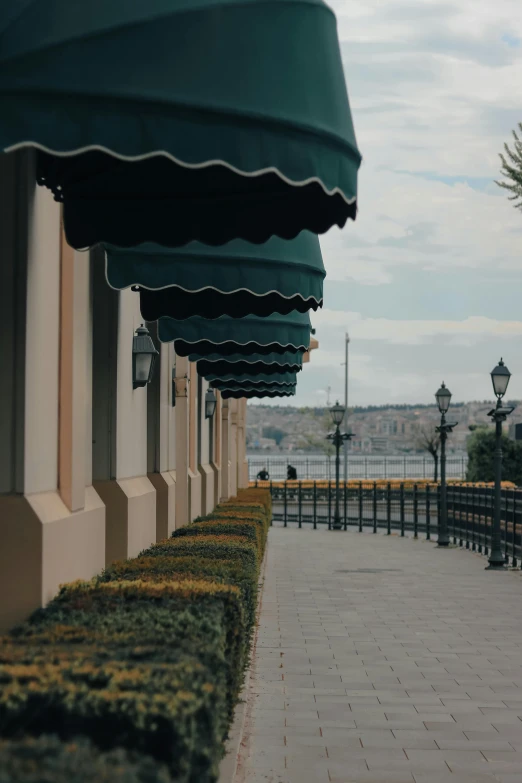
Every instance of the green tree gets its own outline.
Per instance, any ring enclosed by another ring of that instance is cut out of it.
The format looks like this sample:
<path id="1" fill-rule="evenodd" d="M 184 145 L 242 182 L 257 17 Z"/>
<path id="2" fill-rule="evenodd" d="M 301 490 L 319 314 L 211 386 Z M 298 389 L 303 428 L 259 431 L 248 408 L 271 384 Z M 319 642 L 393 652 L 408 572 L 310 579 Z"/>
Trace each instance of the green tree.
<path id="1" fill-rule="evenodd" d="M 514 207 L 518 209 L 522 210 L 522 140 L 514 129 L 513 132 L 514 141 L 512 150 L 507 144 L 504 144 L 505 154 L 500 153 L 501 163 L 502 161 L 501 173 L 509 181 L 505 182 L 496 181 L 496 184 L 512 193 L 507 199 L 515 202 Z M 522 122 L 518 124 L 519 132 L 522 132 Z"/>
<path id="2" fill-rule="evenodd" d="M 268 426 L 263 428 L 263 437 L 272 439 L 276 441 L 276 445 L 279 446 L 281 442 L 287 434 L 286 432 L 276 427 L 272 426 Z"/>
<path id="3" fill-rule="evenodd" d="M 496 437 L 494 427 L 476 427 L 469 438 L 467 446 L 468 456 L 467 480 L 474 482 L 489 482 L 494 481 L 494 457 Z M 512 481 L 518 485 L 522 483 L 522 443 L 510 440 L 505 434 L 502 438 L 503 461 L 502 478 L 507 481 Z"/>
<path id="4" fill-rule="evenodd" d="M 439 452 L 440 442 L 440 435 L 436 432 L 434 424 L 433 429 L 429 428 L 422 428 L 419 434 L 417 443 L 418 447 L 429 452 L 434 461 L 434 482 L 438 481 Z"/>

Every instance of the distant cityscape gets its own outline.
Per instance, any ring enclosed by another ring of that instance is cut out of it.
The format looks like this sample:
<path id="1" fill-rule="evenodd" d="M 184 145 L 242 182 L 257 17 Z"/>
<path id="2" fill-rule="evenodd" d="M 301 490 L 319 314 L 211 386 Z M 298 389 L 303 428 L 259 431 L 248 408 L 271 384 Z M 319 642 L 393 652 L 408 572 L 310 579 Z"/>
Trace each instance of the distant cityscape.
<path id="1" fill-rule="evenodd" d="M 341 429 L 355 433 L 349 447 L 353 455 L 372 455 L 376 456 L 418 454 L 427 452 L 426 440 L 434 435 L 435 429 L 440 420 L 440 415 L 435 405 L 401 405 L 350 409 Z M 249 453 L 279 454 L 292 452 L 298 454 L 330 454 L 332 450 L 330 442 L 325 440 L 325 435 L 333 429 L 328 408 L 300 408 L 288 406 L 270 406 L 254 405 L 247 408 L 247 449 Z M 451 406 L 448 420 L 459 423 L 448 440 L 447 447 L 448 454 L 461 454 L 466 452 L 468 438 L 471 434 L 470 427 L 491 426 L 491 421 L 487 414 L 494 405 L 491 401 L 455 404 Z M 522 404 L 513 401 L 508 404 L 518 405 L 505 431 L 512 438 L 522 438 Z"/>

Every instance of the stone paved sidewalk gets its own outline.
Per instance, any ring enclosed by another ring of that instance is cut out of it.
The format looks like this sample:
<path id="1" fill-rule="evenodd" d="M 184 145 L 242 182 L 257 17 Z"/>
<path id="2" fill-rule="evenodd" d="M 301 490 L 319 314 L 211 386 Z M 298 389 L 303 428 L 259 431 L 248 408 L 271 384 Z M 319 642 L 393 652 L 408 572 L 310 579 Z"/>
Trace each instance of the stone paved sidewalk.
<path id="1" fill-rule="evenodd" d="M 486 572 L 484 557 L 456 549 L 439 550 L 431 543 L 381 535 L 271 528 L 260 623 L 252 675 L 248 684 L 245 730 L 235 783 L 499 783 L 522 783 L 522 574 Z"/>

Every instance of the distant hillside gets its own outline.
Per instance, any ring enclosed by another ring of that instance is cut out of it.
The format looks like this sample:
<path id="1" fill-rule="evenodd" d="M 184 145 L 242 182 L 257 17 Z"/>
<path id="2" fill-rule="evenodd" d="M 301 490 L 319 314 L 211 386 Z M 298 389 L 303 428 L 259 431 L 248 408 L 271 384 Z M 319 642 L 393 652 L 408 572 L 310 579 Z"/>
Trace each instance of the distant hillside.
<path id="1" fill-rule="evenodd" d="M 426 454 L 423 444 L 426 434 L 432 434 L 441 417 L 435 404 L 404 405 L 360 406 L 349 409 L 342 428 L 355 433 L 349 448 L 355 454 L 367 455 L 404 454 Z M 262 406 L 263 405 L 248 406 L 247 425 L 247 445 L 249 452 L 289 453 L 333 453 L 331 442 L 326 440 L 326 436 L 333 428 L 329 409 L 325 407 Z M 466 443 L 472 426 L 492 426 L 487 414 L 493 405 L 491 401 L 452 404 L 448 418 L 459 423 L 448 441 L 448 453 L 461 453 L 466 451 Z M 517 407 L 510 419 L 510 433 L 514 433 L 514 425 L 522 421 L 522 405 L 515 401 L 509 402 Z"/>

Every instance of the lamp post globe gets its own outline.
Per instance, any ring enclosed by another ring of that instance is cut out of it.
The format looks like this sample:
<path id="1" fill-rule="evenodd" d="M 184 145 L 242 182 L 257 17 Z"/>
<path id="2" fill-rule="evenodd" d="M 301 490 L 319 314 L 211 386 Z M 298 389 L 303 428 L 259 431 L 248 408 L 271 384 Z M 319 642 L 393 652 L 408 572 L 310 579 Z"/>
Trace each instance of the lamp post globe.
<path id="1" fill-rule="evenodd" d="M 342 423 L 345 413 L 345 407 L 341 405 L 336 400 L 336 404 L 330 409 L 330 412 L 334 425 L 339 428 Z"/>
<path id="2" fill-rule="evenodd" d="M 494 392 L 499 402 L 505 394 L 510 380 L 511 374 L 501 358 L 499 363 L 491 372 L 491 376 Z"/>
<path id="3" fill-rule="evenodd" d="M 448 410 L 450 405 L 452 394 L 446 386 L 443 381 L 441 386 L 435 395 L 439 411 L 441 414 L 445 414 Z"/>

